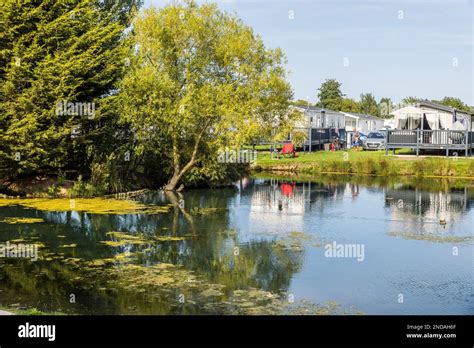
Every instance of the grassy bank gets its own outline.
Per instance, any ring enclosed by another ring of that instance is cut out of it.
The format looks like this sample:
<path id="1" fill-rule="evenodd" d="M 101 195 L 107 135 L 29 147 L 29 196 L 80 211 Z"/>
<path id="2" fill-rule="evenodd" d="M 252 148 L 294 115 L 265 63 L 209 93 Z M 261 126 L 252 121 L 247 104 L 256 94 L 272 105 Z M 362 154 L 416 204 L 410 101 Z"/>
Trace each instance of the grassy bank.
<path id="1" fill-rule="evenodd" d="M 348 181 L 352 184 L 362 185 L 368 187 L 378 188 L 383 187 L 396 189 L 405 188 L 410 190 L 415 189 L 431 192 L 445 191 L 446 192 L 468 189 L 471 195 L 474 195 L 474 180 L 467 178 L 466 179 L 453 177 L 434 178 L 411 176 L 373 176 L 369 175 L 333 174 L 305 174 L 278 172 L 263 171 L 261 172 L 254 172 L 250 177 L 261 179 L 287 181 L 319 183 L 323 185 L 345 185 Z"/>
<path id="2" fill-rule="evenodd" d="M 276 159 L 271 157 L 269 152 L 259 152 L 256 162 L 253 167 L 253 171 L 262 171 L 307 174 L 316 174 L 333 173 L 367 175 L 386 176 L 407 176 L 430 177 L 449 177 L 474 179 L 474 159 L 461 157 L 422 157 L 385 155 L 385 151 L 347 151 L 329 152 L 322 151 L 311 153 L 299 153 L 297 158 L 284 158 Z"/>

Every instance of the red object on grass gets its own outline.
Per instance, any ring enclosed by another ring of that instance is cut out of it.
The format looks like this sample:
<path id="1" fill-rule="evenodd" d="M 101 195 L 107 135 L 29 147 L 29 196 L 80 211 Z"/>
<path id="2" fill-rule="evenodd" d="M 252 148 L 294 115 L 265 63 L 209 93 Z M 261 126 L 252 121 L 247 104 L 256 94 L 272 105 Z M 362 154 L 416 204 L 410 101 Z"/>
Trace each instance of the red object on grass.
<path id="1" fill-rule="evenodd" d="M 295 149 L 294 144 L 290 143 L 285 143 L 284 145 L 283 143 L 283 147 L 281 151 L 281 152 L 283 155 L 288 154 L 292 154 L 294 156 L 296 153 Z"/>

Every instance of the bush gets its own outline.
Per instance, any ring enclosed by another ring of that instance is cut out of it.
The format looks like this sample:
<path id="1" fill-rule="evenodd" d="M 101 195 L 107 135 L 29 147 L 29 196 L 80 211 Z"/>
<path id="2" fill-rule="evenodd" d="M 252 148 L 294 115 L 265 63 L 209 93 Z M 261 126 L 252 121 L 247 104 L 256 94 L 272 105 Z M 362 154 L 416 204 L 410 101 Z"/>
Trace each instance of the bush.
<path id="1" fill-rule="evenodd" d="M 102 195 L 104 192 L 90 183 L 83 182 L 82 180 L 82 176 L 80 174 L 77 180 L 72 187 L 69 192 L 71 197 L 92 197 L 100 195 Z"/>

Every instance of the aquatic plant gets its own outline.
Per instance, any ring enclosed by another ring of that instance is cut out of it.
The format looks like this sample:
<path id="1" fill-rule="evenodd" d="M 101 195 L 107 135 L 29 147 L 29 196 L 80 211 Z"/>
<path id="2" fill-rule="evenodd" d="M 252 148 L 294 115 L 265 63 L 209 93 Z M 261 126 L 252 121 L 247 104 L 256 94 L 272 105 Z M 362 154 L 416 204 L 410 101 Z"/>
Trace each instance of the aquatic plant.
<path id="1" fill-rule="evenodd" d="M 9 224 L 29 224 L 40 223 L 45 222 L 45 220 L 41 218 L 36 218 L 18 217 L 7 217 L 0 221 L 1 222 Z"/>
<path id="2" fill-rule="evenodd" d="M 394 237 L 400 237 L 404 239 L 427 241 L 439 243 L 460 243 L 467 242 L 473 239 L 473 236 L 453 236 L 429 233 L 425 234 L 421 234 L 412 232 L 390 232 L 386 234 Z"/>
<path id="3" fill-rule="evenodd" d="M 95 214 L 159 214 L 169 212 L 170 206 L 157 206 L 145 205 L 132 200 L 123 200 L 99 198 L 80 198 L 76 199 L 58 198 L 49 199 L 39 198 L 13 198 L 15 199 L 0 198 L 0 207 L 18 205 L 28 208 L 46 211 L 77 211 Z"/>
<path id="4" fill-rule="evenodd" d="M 193 215 L 207 215 L 215 213 L 222 211 L 227 211 L 227 208 L 215 208 L 209 207 L 205 208 L 197 207 L 193 207 L 190 212 Z"/>
<path id="5" fill-rule="evenodd" d="M 160 242 L 177 241 L 181 241 L 185 239 L 185 237 L 179 236 L 166 236 L 156 235 L 134 234 L 129 234 L 122 232 L 118 232 L 113 231 L 105 234 L 110 236 L 115 240 L 101 241 L 102 244 L 113 247 L 118 247 L 126 245 L 140 245 L 153 243 Z"/>

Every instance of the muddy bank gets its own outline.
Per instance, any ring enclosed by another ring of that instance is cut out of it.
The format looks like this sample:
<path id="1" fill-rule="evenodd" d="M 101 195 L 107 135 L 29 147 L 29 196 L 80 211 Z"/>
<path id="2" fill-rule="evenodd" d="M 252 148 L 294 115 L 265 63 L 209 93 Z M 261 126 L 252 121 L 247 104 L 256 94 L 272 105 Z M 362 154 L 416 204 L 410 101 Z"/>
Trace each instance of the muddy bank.
<path id="1" fill-rule="evenodd" d="M 34 177 L 17 178 L 13 180 L 5 179 L 0 179 L 0 194 L 9 196 L 32 197 L 44 197 L 50 195 L 52 187 L 55 187 L 54 197 L 68 197 L 68 190 L 74 185 L 74 181 L 70 180 L 65 180 L 58 186 L 58 178 L 50 176 L 32 176 Z"/>

